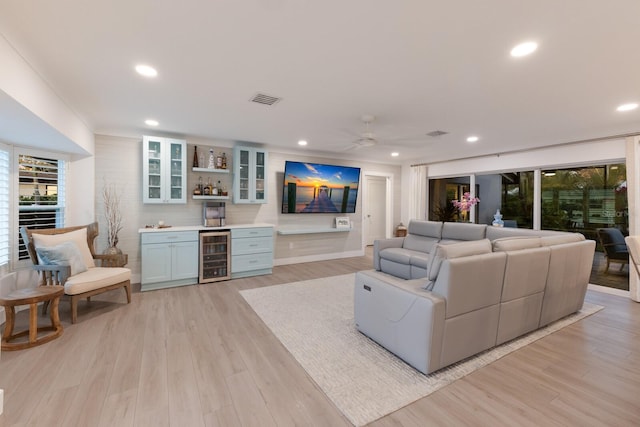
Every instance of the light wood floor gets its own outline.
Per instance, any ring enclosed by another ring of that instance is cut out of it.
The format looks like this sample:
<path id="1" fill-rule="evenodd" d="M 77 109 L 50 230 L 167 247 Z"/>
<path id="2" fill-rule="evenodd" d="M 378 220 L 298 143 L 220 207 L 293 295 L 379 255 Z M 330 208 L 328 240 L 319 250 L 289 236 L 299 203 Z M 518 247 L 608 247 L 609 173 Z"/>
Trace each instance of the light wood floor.
<path id="1" fill-rule="evenodd" d="M 16 352 L 2 352 L 0 367 L 0 387 L 5 390 L 4 414 L 0 418 L 1 426 L 346 426 L 350 425 L 265 326 L 237 292 L 243 289 L 342 274 L 370 268 L 372 262 L 369 256 L 341 260 L 276 267 L 273 275 L 144 293 L 134 292 L 132 304 L 126 306 L 124 292 L 115 292 L 92 301 L 90 311 L 84 303 L 80 303 L 78 323 L 70 326 L 68 303 L 61 303 L 61 315 L 65 329 L 63 336 L 43 346 Z M 371 424 L 375 426 L 636 426 L 640 424 L 640 305 L 624 298 L 590 291 L 586 300 L 607 307 L 600 312 L 492 363 L 443 389 Z M 27 325 L 27 311 L 18 313 L 18 324 Z"/>

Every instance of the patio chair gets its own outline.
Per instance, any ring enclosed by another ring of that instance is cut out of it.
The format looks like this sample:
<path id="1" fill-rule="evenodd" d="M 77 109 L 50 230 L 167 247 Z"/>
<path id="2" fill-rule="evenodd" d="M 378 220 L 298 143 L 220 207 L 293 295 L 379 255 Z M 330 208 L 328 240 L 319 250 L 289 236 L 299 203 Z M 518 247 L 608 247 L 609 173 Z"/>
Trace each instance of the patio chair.
<path id="1" fill-rule="evenodd" d="M 604 251 L 605 257 L 607 262 L 606 267 L 604 272 L 607 273 L 611 262 L 621 263 L 620 270 L 622 270 L 625 264 L 628 264 L 629 260 L 629 253 L 624 236 L 620 230 L 616 228 L 598 228 L 596 231 L 600 243 Z"/>

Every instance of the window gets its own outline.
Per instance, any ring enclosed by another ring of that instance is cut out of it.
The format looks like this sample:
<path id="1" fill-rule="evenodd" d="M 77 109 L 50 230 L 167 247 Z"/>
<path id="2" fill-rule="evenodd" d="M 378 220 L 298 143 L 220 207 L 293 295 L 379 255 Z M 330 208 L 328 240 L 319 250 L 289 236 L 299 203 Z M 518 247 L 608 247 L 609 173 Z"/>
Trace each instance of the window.
<path id="1" fill-rule="evenodd" d="M 10 243 L 9 239 L 10 221 L 10 210 L 9 212 L 10 192 L 10 151 L 0 146 L 0 271 L 3 272 L 8 269 L 10 257 Z"/>
<path id="2" fill-rule="evenodd" d="M 65 186 L 64 161 L 52 158 L 41 157 L 28 154 L 18 154 L 18 203 L 19 207 L 18 228 L 24 226 L 43 229 L 60 227 L 64 227 L 64 211 L 65 203 L 64 190 Z M 21 236 L 18 236 L 19 245 L 18 252 L 18 260 L 28 259 L 29 256 Z"/>
<path id="3" fill-rule="evenodd" d="M 607 165 L 542 171 L 542 229 L 577 231 L 581 232 L 588 238 L 596 240 L 595 230 L 599 228 L 614 227 L 619 228 L 624 234 L 628 234 L 628 209 L 626 179 L 626 168 L 624 164 L 613 164 Z"/>

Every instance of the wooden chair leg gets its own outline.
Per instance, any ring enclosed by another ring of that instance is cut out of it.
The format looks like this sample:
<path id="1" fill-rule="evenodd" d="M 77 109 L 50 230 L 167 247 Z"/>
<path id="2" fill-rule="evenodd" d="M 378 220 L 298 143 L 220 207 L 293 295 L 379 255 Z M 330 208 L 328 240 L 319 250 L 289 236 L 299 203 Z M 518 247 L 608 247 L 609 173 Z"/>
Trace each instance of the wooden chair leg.
<path id="1" fill-rule="evenodd" d="M 75 324 L 77 320 L 77 309 L 78 297 L 74 295 L 73 294 L 70 298 L 71 306 L 71 324 Z"/>
<path id="2" fill-rule="evenodd" d="M 128 304 L 131 303 L 131 285 L 129 282 L 126 286 L 125 284 L 125 290 Z"/>
<path id="3" fill-rule="evenodd" d="M 610 262 L 608 258 L 605 260 L 607 261 L 606 266 L 604 273 L 607 273 L 609 269 Z"/>

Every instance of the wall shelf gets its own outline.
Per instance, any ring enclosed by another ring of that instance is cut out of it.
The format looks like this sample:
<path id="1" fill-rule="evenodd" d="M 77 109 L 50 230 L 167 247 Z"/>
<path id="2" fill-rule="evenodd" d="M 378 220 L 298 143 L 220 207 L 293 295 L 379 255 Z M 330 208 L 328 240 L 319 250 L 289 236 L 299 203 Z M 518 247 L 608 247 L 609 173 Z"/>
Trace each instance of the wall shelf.
<path id="1" fill-rule="evenodd" d="M 193 200 L 229 200 L 229 196 L 219 196 L 199 195 L 192 195 Z"/>
<path id="2" fill-rule="evenodd" d="M 292 235 L 307 234 L 328 233 L 332 233 L 347 232 L 351 231 L 351 228 L 345 228 L 323 227 L 304 227 L 300 228 L 288 227 L 277 228 L 277 234 L 282 235 Z"/>
<path id="3" fill-rule="evenodd" d="M 212 173 L 221 173 L 226 174 L 230 173 L 230 169 L 207 168 L 193 167 L 192 170 L 193 172 Z"/>

